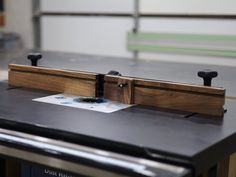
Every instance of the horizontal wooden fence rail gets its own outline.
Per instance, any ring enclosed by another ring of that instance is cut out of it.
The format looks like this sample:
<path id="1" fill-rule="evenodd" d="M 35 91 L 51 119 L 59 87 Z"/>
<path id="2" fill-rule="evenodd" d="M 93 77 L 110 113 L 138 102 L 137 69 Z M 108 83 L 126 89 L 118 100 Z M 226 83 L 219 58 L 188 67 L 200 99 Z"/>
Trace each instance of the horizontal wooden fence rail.
<path id="1" fill-rule="evenodd" d="M 55 69 L 40 67 L 36 67 L 21 65 L 17 65 L 9 65 L 9 84 L 13 86 L 25 87 L 50 91 L 57 92 L 64 92 L 70 94 L 75 94 L 83 96 L 92 96 L 94 97 L 98 95 L 97 91 L 98 79 L 98 74 L 86 72 L 82 72 L 65 70 Z"/>
<path id="2" fill-rule="evenodd" d="M 205 114 L 210 115 L 222 117 L 224 112 L 225 96 L 225 89 L 221 88 L 209 87 L 178 83 L 162 81 L 144 79 L 124 77 L 118 76 L 110 76 L 106 75 L 104 79 L 105 80 L 104 87 L 104 94 L 105 98 L 106 98 L 124 103 L 151 106 L 162 108 L 184 111 L 195 113 Z"/>
<path id="3" fill-rule="evenodd" d="M 225 88 L 220 88 L 205 86 L 201 86 L 188 84 L 146 79 L 121 76 L 108 75 L 86 72 L 55 69 L 40 67 L 36 67 L 20 65 L 9 65 L 9 84 L 15 86 L 38 89 L 62 93 L 63 92 L 73 94 L 80 96 L 93 97 L 103 97 L 110 100 L 128 104 L 135 104 L 167 109 L 174 110 L 184 111 L 193 113 L 197 113 L 215 116 L 219 117 L 223 117 L 225 100 Z"/>

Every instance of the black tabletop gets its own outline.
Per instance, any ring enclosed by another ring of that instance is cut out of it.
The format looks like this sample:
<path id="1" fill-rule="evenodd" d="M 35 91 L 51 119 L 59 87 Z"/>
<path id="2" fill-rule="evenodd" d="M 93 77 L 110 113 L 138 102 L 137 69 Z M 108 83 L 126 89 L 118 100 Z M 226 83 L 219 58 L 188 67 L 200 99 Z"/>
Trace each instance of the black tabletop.
<path id="1" fill-rule="evenodd" d="M 226 107 L 228 110 L 223 120 L 209 119 L 196 116 L 185 118 L 186 113 L 173 113 L 155 110 L 144 107 L 137 106 L 113 113 L 108 114 L 55 105 L 36 102 L 32 101 L 32 99 L 52 94 L 38 91 L 19 89 L 13 89 L 0 92 L 0 122 L 2 126 L 6 125 L 20 129 L 38 130 L 49 131 L 53 134 L 60 134 L 60 138 L 87 140 L 96 143 L 100 142 L 113 147 L 129 147 L 135 151 L 142 149 L 153 158 L 157 158 L 164 159 L 178 163 L 189 164 L 199 173 L 204 169 L 222 159 L 225 155 L 229 155 L 236 150 L 236 119 L 235 115 L 236 105 L 236 100 L 226 100 Z M 44 56 L 45 59 L 40 61 L 39 65 L 58 68 L 74 69 L 104 73 L 110 70 L 118 70 L 124 75 L 155 79 L 168 80 L 191 83 L 201 84 L 203 82 L 196 75 L 197 71 L 204 68 L 210 68 L 218 70 L 221 75 L 215 80 L 214 85 L 226 87 L 228 96 L 236 96 L 236 88 L 234 83 L 235 69 L 231 67 L 209 66 L 186 64 L 181 64 L 152 61 L 143 61 L 120 58 L 90 56 L 84 55 L 54 53 L 45 51 Z M 11 62 L 24 64 L 30 62 L 22 57 L 11 60 Z"/>
<path id="2" fill-rule="evenodd" d="M 186 114 L 182 113 L 172 113 L 149 109 L 145 107 L 136 106 L 113 113 L 109 114 L 49 104 L 36 102 L 32 101 L 32 99 L 48 95 L 48 94 L 30 90 L 18 89 L 7 90 L 0 93 L 0 124 L 7 125 L 11 120 L 10 126 L 14 122 L 13 127 L 35 128 L 42 128 L 46 131 L 49 130 L 55 134 L 60 131 L 70 134 L 73 138 L 76 134 L 78 139 L 84 136 L 92 141 L 96 138 L 102 143 L 106 141 L 112 143 L 109 145 L 114 147 L 120 143 L 123 146 L 132 146 L 133 149 L 138 148 L 170 160 L 174 159 L 178 162 L 188 163 L 200 171 L 207 165 L 211 164 L 235 151 L 236 147 L 236 130 L 235 132 L 236 122 L 234 112 L 236 108 L 236 104 L 231 101 L 227 101 L 227 105 L 228 111 L 223 121 L 195 117 L 185 118 Z"/>

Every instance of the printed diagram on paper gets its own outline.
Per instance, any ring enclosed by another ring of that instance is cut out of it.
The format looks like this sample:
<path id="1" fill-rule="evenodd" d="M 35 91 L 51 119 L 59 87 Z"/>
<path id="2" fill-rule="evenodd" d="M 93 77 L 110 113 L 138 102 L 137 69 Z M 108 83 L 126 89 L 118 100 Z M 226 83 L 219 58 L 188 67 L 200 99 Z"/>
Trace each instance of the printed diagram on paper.
<path id="1" fill-rule="evenodd" d="M 33 99 L 33 101 L 41 102 L 46 103 L 54 104 L 58 105 L 71 107 L 89 110 L 101 112 L 106 113 L 110 113 L 118 111 L 129 107 L 134 106 L 132 105 L 124 104 L 108 100 L 104 99 L 100 99 L 100 101 L 96 102 L 84 102 L 79 100 L 82 100 L 86 97 L 82 97 L 73 95 L 62 94 L 58 94 L 56 95 L 52 95 L 50 96 Z"/>

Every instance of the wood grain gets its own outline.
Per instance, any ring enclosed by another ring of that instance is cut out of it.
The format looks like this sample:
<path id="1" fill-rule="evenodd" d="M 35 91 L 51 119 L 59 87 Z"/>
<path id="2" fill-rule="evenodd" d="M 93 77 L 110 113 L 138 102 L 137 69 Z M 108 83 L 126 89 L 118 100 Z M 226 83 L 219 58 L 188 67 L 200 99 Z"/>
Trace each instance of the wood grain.
<path id="1" fill-rule="evenodd" d="M 218 167 L 217 173 L 217 177 L 236 177 L 236 153 L 233 153 L 233 154 L 229 156 L 224 158 L 223 160 L 219 162 Z"/>
<path id="2" fill-rule="evenodd" d="M 35 67 L 20 65 L 9 65 L 9 84 L 15 86 L 33 88 L 58 92 L 62 92 L 84 96 L 90 96 L 94 97 L 103 91 L 103 96 L 108 99 L 128 104 L 136 104 L 161 108 L 197 113 L 215 116 L 219 117 L 223 117 L 224 111 L 223 106 L 225 102 L 225 89 L 221 88 L 200 86 L 195 85 L 163 81 L 157 81 L 153 80 L 120 76 L 104 75 L 92 73 L 73 71 L 62 70 L 40 67 Z"/>
<path id="3" fill-rule="evenodd" d="M 196 85 L 179 83 L 164 81 L 147 80 L 138 78 L 122 77 L 122 79 L 131 80 L 133 85 L 131 90 L 133 91 L 132 98 L 132 104 L 136 104 L 161 108 L 183 111 L 185 111 L 193 113 L 197 113 L 215 116 L 222 117 L 224 111 L 223 106 L 225 102 L 225 89 L 221 88 L 200 86 Z M 119 101 L 125 103 L 123 98 L 123 94 L 122 90 L 118 89 L 119 81 L 120 76 L 105 76 L 105 96 L 110 99 L 115 101 Z"/>
<path id="4" fill-rule="evenodd" d="M 72 77 L 76 78 L 87 79 L 96 80 L 97 73 L 85 72 L 79 71 L 67 70 L 57 69 L 42 67 L 38 67 L 23 65 L 14 64 L 10 64 L 9 66 L 9 70 L 20 71 L 24 72 L 37 73 L 50 75 L 54 75 L 68 77 Z"/>
<path id="5" fill-rule="evenodd" d="M 226 99 L 231 100 L 236 100 L 236 96 L 226 96 Z"/>
<path id="6" fill-rule="evenodd" d="M 22 87 L 38 89 L 56 92 L 63 93 L 74 94 L 82 96 L 91 96 L 96 97 L 96 75 L 89 73 L 85 73 L 62 70 L 52 70 L 48 68 L 35 67 L 15 65 L 9 65 L 9 84 L 13 86 L 17 86 Z"/>
<path id="7" fill-rule="evenodd" d="M 116 83 L 112 83 L 106 82 L 104 85 L 104 96 L 107 100 L 108 99 L 115 101 L 120 102 L 127 104 L 133 104 L 133 87 L 134 89 L 133 83 L 133 79 L 129 78 L 117 77 L 119 78 L 114 77 L 116 78 Z M 109 78 L 115 78 L 112 76 L 105 76 L 105 80 L 109 80 Z"/>
<path id="8" fill-rule="evenodd" d="M 206 114 L 216 116 L 222 116 L 223 114 L 223 109 L 224 101 L 223 97 L 218 96 L 214 96 L 196 93 L 197 94 L 187 92 L 171 91 L 167 90 L 163 90 L 148 88 L 139 87 L 135 87 L 134 90 L 134 104 L 138 104 L 142 105 L 153 106 L 161 108 L 165 108 L 170 109 L 190 112 L 197 113 Z"/>
<path id="9" fill-rule="evenodd" d="M 172 82 L 155 80 L 141 79 L 135 79 L 135 85 L 141 87 L 156 87 L 162 89 L 166 89 L 180 91 L 187 91 L 197 93 L 211 94 L 218 95 L 225 95 L 225 89 L 221 88 L 204 86 L 191 84 L 181 83 Z"/>
<path id="10" fill-rule="evenodd" d="M 230 158 L 228 155 L 227 157 L 226 157 L 218 163 L 217 172 L 217 177 L 229 177 L 229 172 Z"/>
<path id="11" fill-rule="evenodd" d="M 153 87 L 161 89 L 177 90 L 181 91 L 185 91 L 197 93 L 211 94 L 224 96 L 225 94 L 225 89 L 223 88 L 217 87 L 213 87 L 198 85 L 182 83 L 173 82 L 169 81 L 154 80 L 138 78 L 130 77 L 125 77 L 128 78 L 133 79 L 134 81 L 135 86 L 144 87 Z M 112 83 L 110 82 L 116 83 L 119 76 L 115 76 L 111 77 L 105 77 L 105 82 L 107 82 Z"/>
<path id="12" fill-rule="evenodd" d="M 236 153 L 234 153 L 230 156 L 229 169 L 228 167 L 229 170 L 228 177 L 236 177 Z"/>

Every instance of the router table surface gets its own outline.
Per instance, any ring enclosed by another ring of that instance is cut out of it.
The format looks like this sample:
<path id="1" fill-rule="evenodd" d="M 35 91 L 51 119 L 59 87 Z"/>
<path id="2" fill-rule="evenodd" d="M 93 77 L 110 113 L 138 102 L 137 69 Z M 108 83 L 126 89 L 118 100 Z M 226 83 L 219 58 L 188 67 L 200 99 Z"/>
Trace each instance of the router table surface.
<path id="1" fill-rule="evenodd" d="M 6 83 L 0 83 L 0 122 L 2 126 L 17 130 L 42 134 L 54 137 L 58 136 L 62 139 L 66 140 L 92 144 L 95 146 L 112 149 L 115 151 L 130 150 L 139 152 L 143 151 L 148 156 L 173 163 L 182 164 L 192 167 L 197 173 L 201 173 L 204 169 L 213 165 L 226 156 L 236 151 L 236 100 L 226 100 L 226 107 L 228 110 L 223 120 L 210 119 L 194 116 L 185 119 L 186 113 L 181 113 L 167 112 L 150 109 L 146 107 L 136 106 L 110 114 L 103 113 L 31 101 L 32 99 L 53 94 L 53 93 L 18 88 L 14 89 L 6 90 Z M 198 84 L 202 84 L 202 80 L 196 77 L 197 71 L 206 68 L 206 66 L 201 65 L 183 64 L 174 64 L 162 62 L 149 61 L 135 61 L 124 59 L 101 57 L 71 54 L 62 54 L 46 52 L 42 61 L 38 64 L 41 66 L 106 73 L 110 70 L 117 70 L 124 75 L 155 79 L 168 80 Z M 230 67 L 207 66 L 207 68 L 216 69 L 219 73 L 219 78 L 213 80 L 213 84 L 227 88 L 227 96 L 236 96 L 235 78 L 236 70 Z M 24 51 L 21 56 L 13 60 L 4 60 L 11 63 L 30 64 L 24 57 Z"/>

